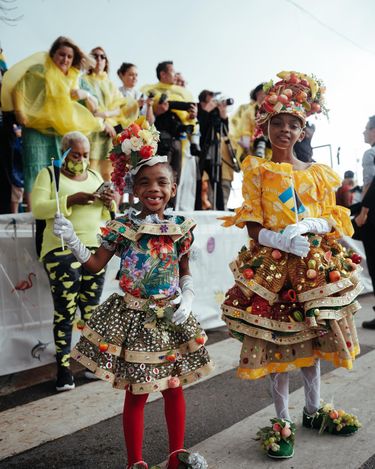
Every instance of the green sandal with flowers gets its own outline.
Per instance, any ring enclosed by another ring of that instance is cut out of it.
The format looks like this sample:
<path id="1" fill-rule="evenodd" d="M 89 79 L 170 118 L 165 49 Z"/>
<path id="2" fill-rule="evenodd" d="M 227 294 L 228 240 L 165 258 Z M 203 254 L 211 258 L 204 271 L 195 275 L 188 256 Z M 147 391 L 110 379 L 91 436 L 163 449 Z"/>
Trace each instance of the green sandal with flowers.
<path id="1" fill-rule="evenodd" d="M 273 418 L 275 419 L 271 419 L 272 426 L 262 427 L 257 433 L 257 439 L 260 440 L 262 447 L 266 452 L 269 457 L 277 459 L 285 459 L 293 457 L 294 453 L 294 445 L 296 429 L 295 424 L 285 419 Z"/>
<path id="2" fill-rule="evenodd" d="M 303 413 L 303 427 L 309 428 L 318 429 L 320 433 L 327 432 L 335 435 L 344 436 L 350 436 L 357 432 L 361 425 L 357 417 L 353 414 L 349 414 L 342 410 L 336 410 L 332 404 L 326 403 L 313 414 L 309 415 L 304 408 Z"/>

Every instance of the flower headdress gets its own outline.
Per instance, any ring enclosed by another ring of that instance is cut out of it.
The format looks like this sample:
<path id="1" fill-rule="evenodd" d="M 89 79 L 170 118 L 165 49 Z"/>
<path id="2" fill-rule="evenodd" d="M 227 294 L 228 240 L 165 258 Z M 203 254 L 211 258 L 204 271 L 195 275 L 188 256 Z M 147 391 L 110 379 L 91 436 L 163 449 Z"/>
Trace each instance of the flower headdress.
<path id="1" fill-rule="evenodd" d="M 307 117 L 317 113 L 322 113 L 328 117 L 328 111 L 324 104 L 324 98 L 325 88 L 320 80 L 315 77 L 292 71 L 283 71 L 276 75 L 282 79 L 274 84 L 272 80 L 264 85 L 263 89 L 266 93 L 266 96 L 258 111 L 256 118 L 258 135 L 262 134 L 262 126 L 273 116 L 280 113 L 287 113 L 295 115 L 302 120 L 305 127 Z"/>
<path id="2" fill-rule="evenodd" d="M 118 191 L 122 194 L 125 188 L 125 177 L 128 173 L 133 176 L 138 172 L 140 168 L 146 165 L 153 166 L 154 164 L 167 162 L 167 156 L 156 155 L 159 138 L 159 134 L 154 125 L 150 125 L 143 116 L 125 129 L 114 138 L 113 147 L 112 151 L 109 157 L 112 163 L 114 169 L 111 175 L 111 179 Z"/>

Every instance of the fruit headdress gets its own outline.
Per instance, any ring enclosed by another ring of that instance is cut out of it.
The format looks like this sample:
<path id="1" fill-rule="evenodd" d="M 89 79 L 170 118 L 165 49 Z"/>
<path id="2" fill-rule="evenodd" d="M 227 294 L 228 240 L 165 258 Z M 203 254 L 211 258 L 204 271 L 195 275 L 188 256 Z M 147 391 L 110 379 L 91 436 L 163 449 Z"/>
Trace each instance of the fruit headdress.
<path id="1" fill-rule="evenodd" d="M 307 117 L 317 113 L 322 113 L 328 117 L 328 111 L 324 105 L 324 96 L 325 88 L 322 82 L 315 77 L 292 71 L 283 71 L 276 75 L 281 79 L 274 84 L 272 80 L 264 85 L 263 89 L 266 93 L 266 96 L 258 111 L 256 118 L 258 132 L 262 134 L 262 126 L 273 116 L 280 113 L 287 113 L 296 115 L 302 122 L 305 127 Z"/>
<path id="2" fill-rule="evenodd" d="M 111 175 L 111 179 L 118 191 L 122 194 L 125 188 L 125 177 L 128 173 L 134 176 L 142 166 L 153 166 L 154 164 L 167 162 L 167 156 L 156 155 L 159 138 L 159 134 L 154 125 L 150 125 L 143 116 L 126 128 L 114 138 L 112 151 L 109 157 L 112 163 L 114 169 Z"/>

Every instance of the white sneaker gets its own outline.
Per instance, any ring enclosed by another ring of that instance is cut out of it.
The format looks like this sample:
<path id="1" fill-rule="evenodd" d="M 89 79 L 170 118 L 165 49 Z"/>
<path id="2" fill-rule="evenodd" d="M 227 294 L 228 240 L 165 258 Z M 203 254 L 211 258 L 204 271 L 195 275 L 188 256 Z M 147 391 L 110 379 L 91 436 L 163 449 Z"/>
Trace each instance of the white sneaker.
<path id="1" fill-rule="evenodd" d="M 84 374 L 85 378 L 91 380 L 99 380 L 100 378 L 93 373 L 89 371 L 85 371 Z"/>

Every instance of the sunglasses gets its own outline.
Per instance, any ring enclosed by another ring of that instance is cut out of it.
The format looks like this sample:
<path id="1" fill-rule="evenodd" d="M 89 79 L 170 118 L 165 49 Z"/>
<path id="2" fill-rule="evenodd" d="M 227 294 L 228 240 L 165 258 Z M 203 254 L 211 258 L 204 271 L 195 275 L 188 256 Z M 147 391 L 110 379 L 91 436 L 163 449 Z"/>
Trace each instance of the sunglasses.
<path id="1" fill-rule="evenodd" d="M 107 59 L 105 55 L 103 54 L 92 54 L 95 59 L 100 59 L 105 60 Z"/>

